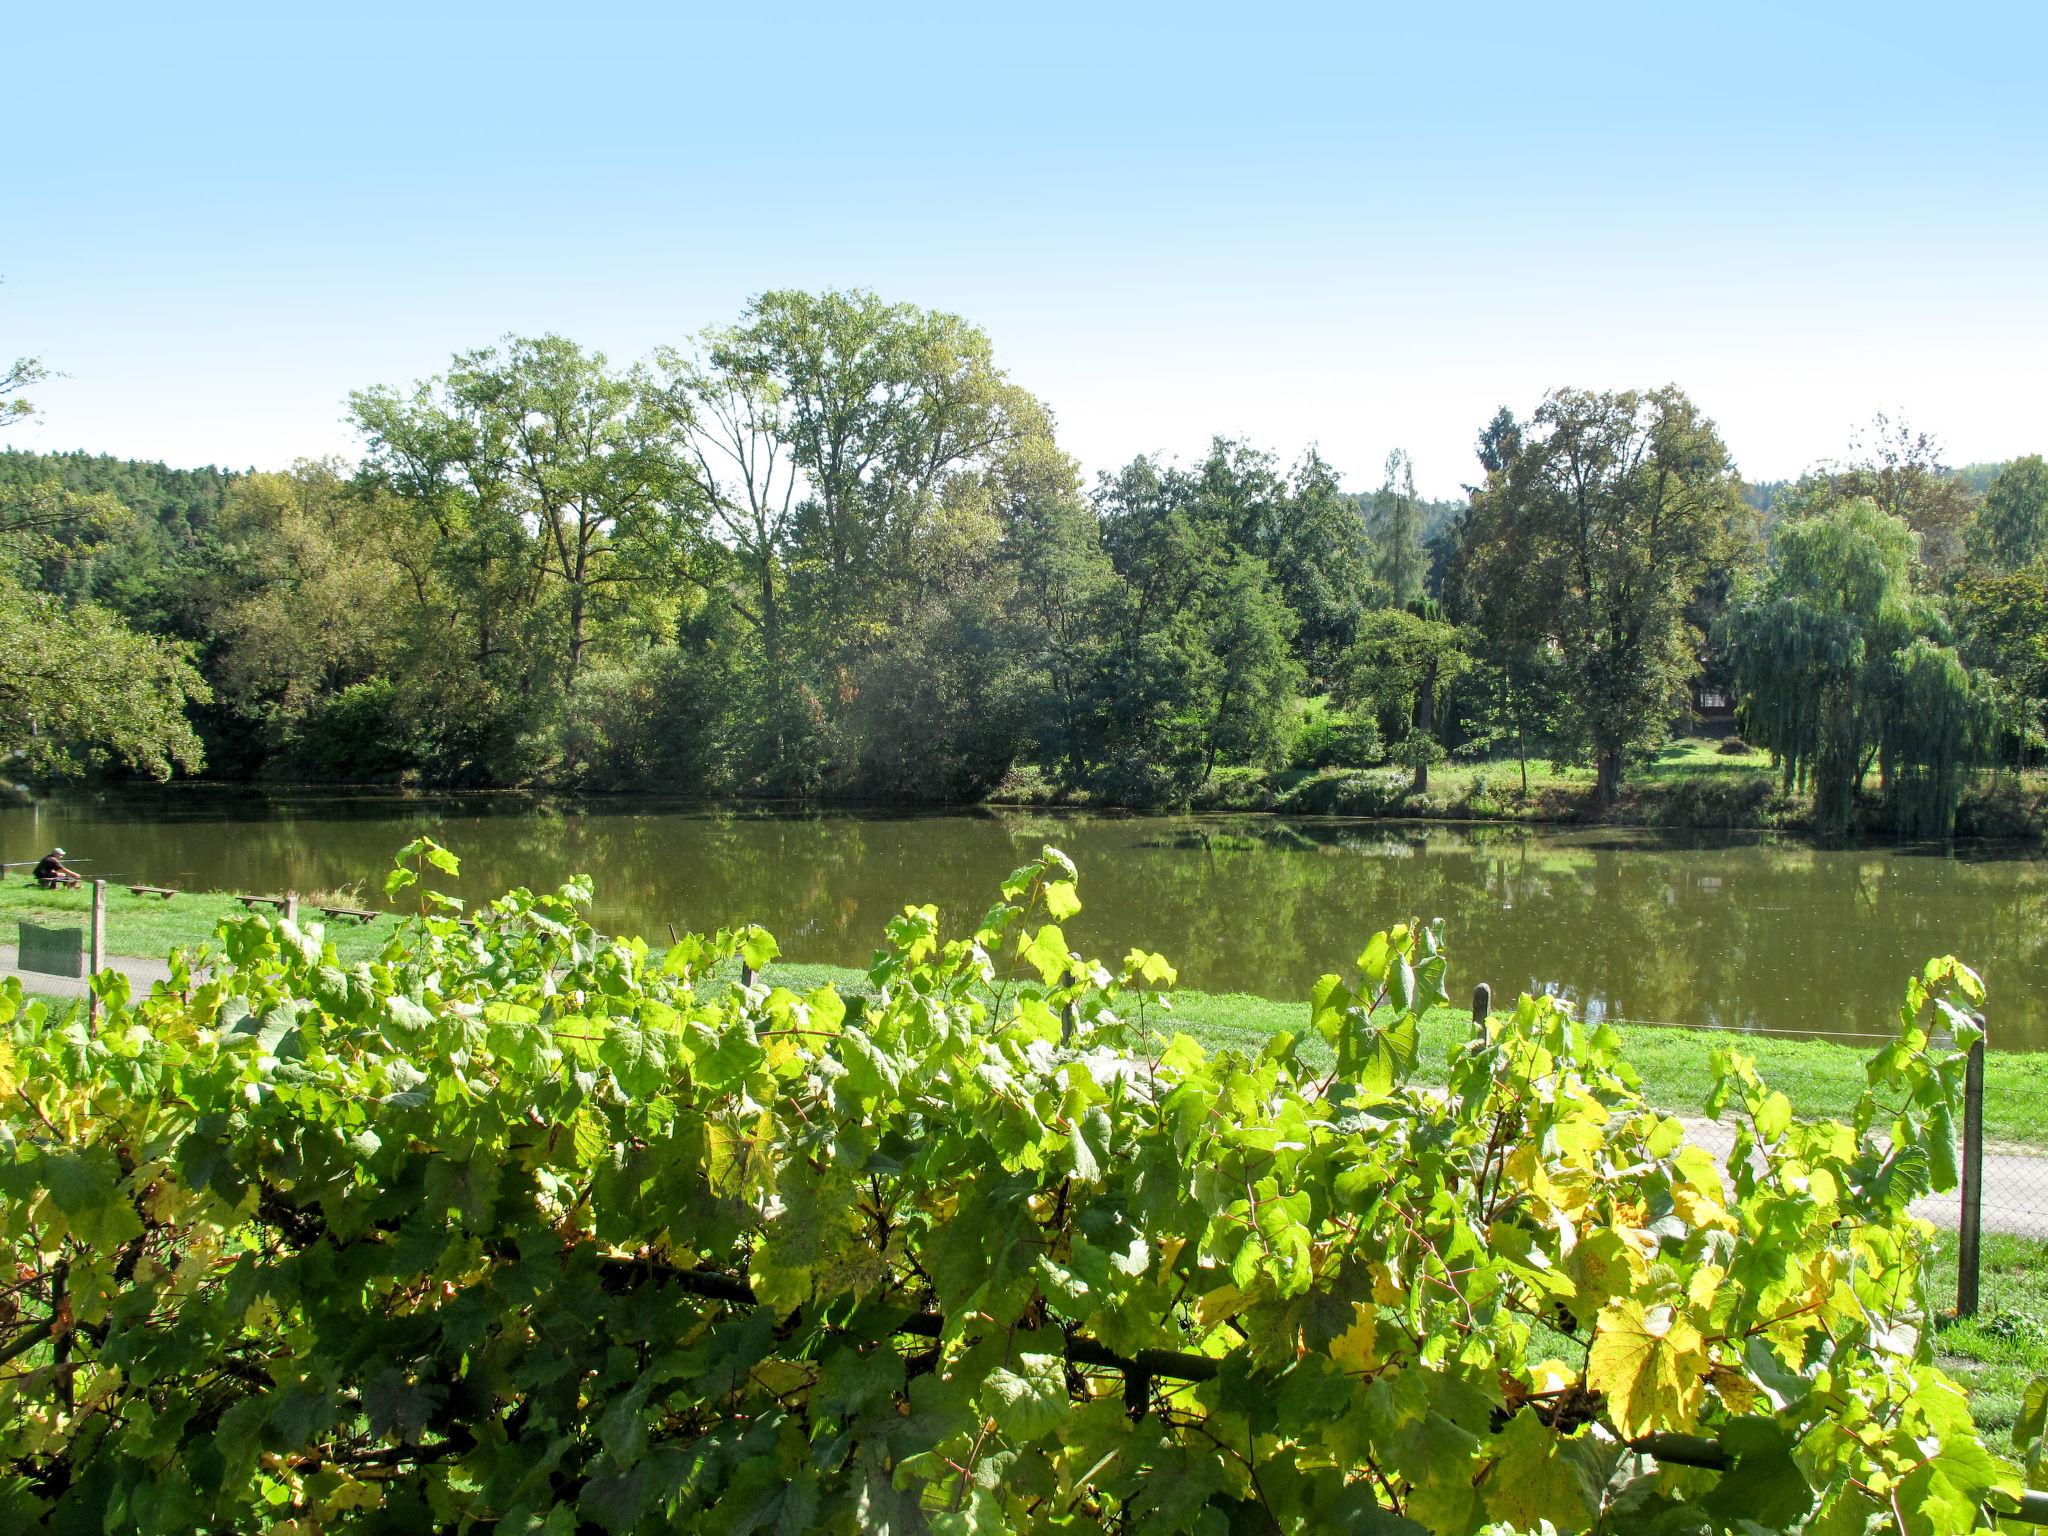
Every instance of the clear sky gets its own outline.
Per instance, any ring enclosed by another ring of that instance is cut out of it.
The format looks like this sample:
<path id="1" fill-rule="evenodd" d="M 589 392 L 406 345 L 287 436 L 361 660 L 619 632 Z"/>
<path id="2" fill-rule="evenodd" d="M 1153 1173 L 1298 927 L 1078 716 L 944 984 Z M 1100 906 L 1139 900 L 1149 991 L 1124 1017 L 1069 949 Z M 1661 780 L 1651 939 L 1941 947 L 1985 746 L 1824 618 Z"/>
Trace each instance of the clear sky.
<path id="1" fill-rule="evenodd" d="M 508 331 L 560 330 L 624 360 L 733 316 L 762 288 L 853 286 L 967 315 L 991 332 L 1001 361 L 1058 413 L 1062 442 L 1092 471 L 1145 451 L 1187 455 L 1223 431 L 1294 456 L 1312 440 L 1362 488 L 1396 444 L 1412 451 L 1423 491 L 1447 495 L 1475 475 L 1470 444 L 1499 404 L 1527 413 L 1548 387 L 1681 384 L 1717 419 L 1747 475 L 1784 477 L 1844 448 L 1851 426 L 1883 407 L 1937 433 L 1956 463 L 2048 449 L 2048 170 L 2048 6 L 1790 3 L 1341 6 L 444 4 L 32 5 L 0 19 L 9 149 L 0 180 L 0 354 L 34 353 L 69 376 L 37 392 L 43 415 L 4 441 L 240 467 L 351 449 L 346 392 L 420 377 Z"/>

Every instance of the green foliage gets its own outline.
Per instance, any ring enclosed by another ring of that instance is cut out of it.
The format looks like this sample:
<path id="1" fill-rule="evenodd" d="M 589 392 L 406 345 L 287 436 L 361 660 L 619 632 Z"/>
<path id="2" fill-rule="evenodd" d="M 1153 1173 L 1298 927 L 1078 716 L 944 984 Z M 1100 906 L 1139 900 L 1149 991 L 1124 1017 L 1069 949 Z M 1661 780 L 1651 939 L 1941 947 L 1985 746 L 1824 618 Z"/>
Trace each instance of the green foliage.
<path id="1" fill-rule="evenodd" d="M 1596 759 L 1602 801 L 1616 794 L 1626 758 L 1656 744 L 1669 724 L 1675 697 L 1696 669 L 1695 639 L 1686 610 L 1703 578 L 1748 558 L 1751 518 L 1717 429 L 1681 391 L 1670 387 L 1647 393 L 1562 390 L 1548 396 L 1526 428 L 1498 417 L 1482 442 L 1482 455 L 1494 464 L 1472 508 L 1460 581 L 1505 627 L 1517 653 L 1553 649 L 1565 675 L 1558 693 L 1560 739 L 1582 743 Z"/>
<path id="2" fill-rule="evenodd" d="M 1352 713 L 1331 706 L 1325 698 L 1304 701 L 1290 751 L 1290 765 L 1298 769 L 1317 770 L 1332 767 L 1361 767 L 1379 760 L 1383 750 L 1376 722 L 1370 715 Z"/>
<path id="3" fill-rule="evenodd" d="M 2048 463 L 2038 454 L 2015 459 L 2001 468 L 1986 491 L 1969 536 L 1972 553 L 1999 570 L 2013 571 L 2033 564 L 2048 552 Z"/>
<path id="4" fill-rule="evenodd" d="M 2031 748 L 2048 729 L 2048 560 L 2018 570 L 2007 572 L 1972 572 L 1959 579 L 1956 590 L 1956 613 L 1962 654 L 2022 764 Z"/>
<path id="5" fill-rule="evenodd" d="M 1911 589 L 1917 538 L 1904 522 L 1860 496 L 1790 519 L 1775 531 L 1772 573 L 1759 593 L 1730 610 L 1725 631 L 1745 732 L 1778 757 L 1787 789 L 1812 781 L 1817 826 L 1836 835 L 1849 830 L 1857 791 L 1873 763 L 1881 764 L 1894 802 L 1894 825 L 1909 835 L 1949 835 L 1965 770 L 1983 730 L 1984 708 L 1959 657 L 1947 646 L 1938 613 Z"/>
<path id="6" fill-rule="evenodd" d="M 1315 988 L 1306 1027 L 1328 1045 L 1311 1067 L 1293 1035 L 1217 1055 L 1159 1027 L 1173 967 L 1140 951 L 1113 968 L 1072 954 L 1059 925 L 1079 909 L 1072 865 L 1051 849 L 1013 875 L 970 937 L 948 940 L 929 906 L 893 919 L 862 997 L 713 979 L 776 954 L 760 929 L 682 938 L 655 967 L 641 941 L 600 937 L 581 918 L 588 886 L 510 894 L 471 914 L 431 890 L 376 962 L 343 967 L 318 930 L 255 915 L 224 922 L 215 953 L 142 1000 L 107 980 L 101 1032 L 0 989 L 0 1244 L 17 1277 L 0 1330 L 0 1505 L 8 1530 L 906 1530 L 1860 1530 L 1877 1516 L 1912 1535 L 1976 1528 L 2021 1474 L 1978 1439 L 1958 1388 L 1930 1361 L 1916 1196 L 1945 1184 L 1960 1056 L 1930 1026 L 1968 1042 L 1981 988 L 1952 960 L 1917 977 L 1849 1125 L 1801 1122 L 1740 1051 L 1725 1052 L 1716 1094 L 1743 1117 L 1737 1150 L 1719 1164 L 1641 1100 L 1614 1036 L 1530 996 L 1459 1042 L 1435 1088 L 1418 1081 L 1419 1017 L 1445 999 L 1446 959 L 1431 929 L 1398 924 Z M 455 861 L 424 839 L 405 850 L 395 885 Z"/>
<path id="7" fill-rule="evenodd" d="M 187 718 L 186 705 L 205 701 L 209 692 L 184 645 L 135 632 L 107 609 L 89 602 L 71 603 L 27 589 L 0 573 L 0 712 L 0 763 L 7 771 L 37 777 L 68 777 L 111 762 L 163 779 L 175 769 L 196 770 L 203 759 L 202 747 Z"/>
<path id="8" fill-rule="evenodd" d="M 1405 450 L 1395 449 L 1387 458 L 1383 486 L 1371 499 L 1368 524 L 1374 546 L 1376 573 L 1395 607 L 1402 608 L 1424 597 L 1427 555 L 1424 546 L 1425 509 L 1416 491 L 1412 460 Z"/>
<path id="9" fill-rule="evenodd" d="M 1444 619 L 1434 603 L 1418 602 L 1413 611 L 1390 609 L 1371 613 L 1362 622 L 1348 661 L 1347 689 L 1356 700 L 1385 714 L 1391 706 L 1409 727 L 1396 744 L 1396 756 L 1413 770 L 1413 787 L 1418 793 L 1428 788 L 1428 767 L 1442 755 L 1435 731 L 1440 696 L 1470 669 L 1469 637 Z"/>

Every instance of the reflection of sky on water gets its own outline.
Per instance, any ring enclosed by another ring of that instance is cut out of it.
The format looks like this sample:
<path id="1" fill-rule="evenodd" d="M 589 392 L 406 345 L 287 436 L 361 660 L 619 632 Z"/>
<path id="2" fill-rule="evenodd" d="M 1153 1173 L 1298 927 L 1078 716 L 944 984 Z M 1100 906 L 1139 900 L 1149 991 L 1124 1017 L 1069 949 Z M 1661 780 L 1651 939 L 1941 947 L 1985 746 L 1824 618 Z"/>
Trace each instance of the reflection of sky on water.
<path id="1" fill-rule="evenodd" d="M 355 890 L 373 902 L 393 850 L 426 831 L 464 855 L 464 896 L 592 874 L 600 925 L 648 934 L 758 919 L 775 931 L 790 959 L 866 964 L 887 919 L 908 902 L 936 901 L 950 932 L 964 932 L 991 902 L 1001 877 L 1049 841 L 1077 859 L 1086 911 L 1067 927 L 1076 946 L 1118 958 L 1132 945 L 1166 952 L 1189 987 L 1302 997 L 1321 971 L 1347 970 L 1370 931 L 1413 916 L 1443 920 L 1457 995 L 1486 979 L 1504 1002 L 1517 990 L 1557 989 L 1592 1017 L 1855 1034 L 1886 1027 L 1906 976 L 1932 954 L 1959 953 L 1987 975 L 1994 1042 L 2048 1046 L 2048 863 L 1992 850 L 1820 849 L 1796 840 L 1750 836 L 1671 839 L 1629 830 L 1466 827 L 1238 817 L 1152 818 L 1006 813 L 919 816 L 733 814 L 641 801 L 550 802 L 518 796 L 263 795 L 185 788 L 0 810 L 0 857 L 21 858 L 60 842 L 110 877 L 197 888 Z"/>

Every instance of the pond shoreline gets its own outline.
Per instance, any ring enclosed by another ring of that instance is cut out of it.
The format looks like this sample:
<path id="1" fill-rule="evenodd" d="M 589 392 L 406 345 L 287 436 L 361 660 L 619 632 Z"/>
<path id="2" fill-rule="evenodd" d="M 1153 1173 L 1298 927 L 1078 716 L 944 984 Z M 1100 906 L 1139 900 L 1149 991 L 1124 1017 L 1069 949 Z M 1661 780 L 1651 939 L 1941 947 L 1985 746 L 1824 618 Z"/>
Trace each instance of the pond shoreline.
<path id="1" fill-rule="evenodd" d="M 164 784 L 99 784 L 68 793 L 125 797 L 174 796 L 185 791 L 225 795 L 355 797 L 405 802 L 445 798 L 505 806 L 618 805 L 796 816 L 831 814 L 908 817 L 1037 811 L 1128 817 L 1219 815 L 1332 818 L 1367 823 L 1427 823 L 1485 827 L 1610 828 L 1660 832 L 1770 832 L 1808 839 L 1818 846 L 1932 846 L 1947 842 L 1984 842 L 2041 850 L 2048 844 L 2048 773 L 1986 773 L 1965 790 L 1954 839 L 1900 839 L 1887 828 L 1882 799 L 1866 792 L 1848 839 L 1823 838 L 1813 830 L 1810 797 L 1784 794 L 1776 771 L 1761 752 L 1725 753 L 1715 743 L 1682 740 L 1625 778 L 1615 803 L 1598 807 L 1589 773 L 1531 761 L 1526 795 L 1517 761 L 1449 762 L 1434 769 L 1428 791 L 1412 791 L 1407 770 L 1389 768 L 1221 769 L 1178 803 L 1123 805 L 1050 780 L 1038 768 L 1019 768 L 980 800 L 940 803 L 848 796 L 700 795 L 648 790 L 597 790 L 533 785 L 460 787 L 291 780 L 178 779 Z"/>
<path id="2" fill-rule="evenodd" d="M 189 791 L 251 799 L 318 797 L 383 800 L 396 805 L 441 801 L 501 803 L 521 809 L 555 807 L 661 810 L 800 819 L 840 816 L 909 819 L 988 815 L 1063 814 L 1125 820 L 1257 818 L 1278 822 L 1311 820 L 1368 826 L 1515 830 L 1768 835 L 1820 848 L 1889 849 L 1990 848 L 2048 858 L 2048 819 L 2020 830 L 1960 831 L 1951 839 L 1903 838 L 1866 825 L 1843 839 L 1815 834 L 1809 820 L 1684 819 L 1645 813 L 1625 795 L 1620 809 L 1599 816 L 1535 810 L 1520 814 L 1477 815 L 1462 807 L 1432 811 L 1410 805 L 1389 811 L 1345 809 L 1313 810 L 1280 803 L 1238 804 L 1203 798 L 1184 807 L 1135 807 L 1093 801 L 1085 797 L 1007 798 L 998 796 L 955 804 L 820 797 L 685 796 L 657 792 L 497 787 L 469 788 L 306 781 L 255 782 L 193 778 L 162 784 L 108 784 L 69 787 L 22 803 L 169 796 Z"/>
<path id="3" fill-rule="evenodd" d="M 377 909 L 393 852 L 423 834 L 454 849 L 463 869 L 441 887 L 472 902 L 590 876 L 597 927 L 652 937 L 759 921 L 794 959 L 859 967 L 905 904 L 936 904 L 950 934 L 972 925 L 1010 871 L 1051 843 L 1076 860 L 1084 909 L 1066 928 L 1075 948 L 1116 958 L 1133 945 L 1167 954 L 1192 991 L 1300 997 L 1321 973 L 1347 965 L 1365 936 L 1398 920 L 1441 919 L 1457 976 L 1490 982 L 1498 995 L 1543 988 L 1574 998 L 1588 1015 L 1697 1026 L 1794 1028 L 1837 1039 L 1883 1026 L 1897 1009 L 1900 985 L 1931 956 L 1954 953 L 1980 968 L 1992 993 L 1994 1042 L 2048 1050 L 2048 860 L 2014 843 L 1825 846 L 1778 830 L 1385 820 L 1220 812 L 1164 816 L 1046 807 L 866 812 L 846 807 L 705 807 L 701 802 L 207 790 L 189 785 L 0 809 L 0 841 L 14 860 L 64 845 L 83 872 L 115 882 L 115 945 L 133 929 L 146 955 L 206 932 L 165 928 L 192 897 L 164 905 L 129 896 L 127 884 L 268 896 L 295 890 L 307 904 Z"/>

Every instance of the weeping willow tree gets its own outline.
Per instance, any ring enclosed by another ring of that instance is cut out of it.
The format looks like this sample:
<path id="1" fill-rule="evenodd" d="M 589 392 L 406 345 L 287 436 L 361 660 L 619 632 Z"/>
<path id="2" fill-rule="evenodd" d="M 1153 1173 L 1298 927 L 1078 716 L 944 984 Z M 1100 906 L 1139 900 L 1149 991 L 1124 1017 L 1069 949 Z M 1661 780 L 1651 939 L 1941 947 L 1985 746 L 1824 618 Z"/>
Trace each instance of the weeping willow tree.
<path id="1" fill-rule="evenodd" d="M 1944 837 L 1953 834 L 1957 804 L 1978 744 L 1983 740 L 1990 709 L 1954 649 L 1918 635 L 1894 658 L 1897 694 L 1894 708 L 1889 712 L 1881 748 L 1896 830 L 1907 836 Z"/>
<path id="2" fill-rule="evenodd" d="M 1918 540 L 1906 523 L 1857 497 L 1785 523 L 1776 532 L 1773 569 L 1761 592 L 1731 610 L 1726 632 L 1745 735 L 1774 753 L 1787 791 L 1812 790 L 1817 828 L 1836 835 L 1849 831 L 1856 799 L 1874 765 L 1879 771 L 1899 830 L 1911 836 L 1948 834 L 1984 714 L 1968 673 L 1952 649 L 1941 643 L 1939 615 L 1912 590 Z"/>

